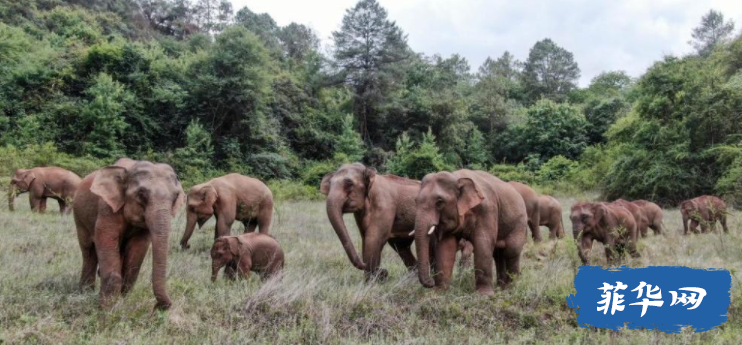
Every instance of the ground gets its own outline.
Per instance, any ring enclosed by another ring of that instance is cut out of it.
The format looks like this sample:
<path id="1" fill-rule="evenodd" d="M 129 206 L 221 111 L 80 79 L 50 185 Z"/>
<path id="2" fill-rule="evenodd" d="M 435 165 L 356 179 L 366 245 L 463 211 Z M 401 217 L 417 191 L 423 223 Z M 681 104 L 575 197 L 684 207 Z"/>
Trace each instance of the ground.
<path id="1" fill-rule="evenodd" d="M 211 283 L 209 250 L 213 237 L 213 220 L 194 234 L 189 251 L 179 250 L 178 241 L 185 227 L 185 214 L 179 214 L 173 224 L 169 263 L 168 286 L 174 305 L 167 313 L 152 312 L 154 301 L 150 283 L 151 265 L 150 254 L 134 291 L 117 303 L 110 312 L 97 309 L 97 291 L 80 293 L 77 288 L 81 260 L 72 217 L 59 215 L 53 202 L 45 215 L 31 214 L 25 196 L 16 200 L 17 212 L 10 212 L 4 203 L 0 208 L 0 343 L 253 343 L 278 344 L 282 343 L 453 344 L 467 343 L 630 344 L 742 344 L 741 292 L 737 274 L 742 265 L 741 214 L 733 210 L 730 217 L 730 233 L 683 236 L 679 212 L 672 209 L 665 211 L 666 236 L 650 236 L 640 242 L 641 259 L 629 259 L 628 266 L 665 265 L 730 269 L 733 275 L 732 301 L 728 321 L 718 329 L 696 334 L 689 329 L 680 334 L 668 334 L 651 330 L 593 330 L 576 326 L 575 312 L 567 307 L 565 297 L 573 292 L 572 281 L 579 264 L 567 212 L 576 197 L 559 197 L 565 211 L 565 239 L 536 246 L 529 242 L 523 254 L 522 274 L 508 290 L 497 289 L 493 297 L 475 295 L 472 269 L 456 271 L 453 286 L 446 292 L 424 289 L 415 276 L 408 273 L 390 247 L 385 249 L 382 263 L 391 273 L 386 283 L 363 283 L 363 273 L 351 265 L 327 219 L 323 202 L 286 202 L 278 204 L 272 232 L 286 252 L 286 269 L 282 280 L 263 283 L 256 278 L 230 284 L 221 277 L 216 283 Z M 596 264 L 606 264 L 601 245 L 595 245 L 593 255 Z M 358 245 L 358 233 L 351 216 L 346 216 L 350 231 Z M 234 225 L 233 234 L 242 231 L 241 226 Z"/>

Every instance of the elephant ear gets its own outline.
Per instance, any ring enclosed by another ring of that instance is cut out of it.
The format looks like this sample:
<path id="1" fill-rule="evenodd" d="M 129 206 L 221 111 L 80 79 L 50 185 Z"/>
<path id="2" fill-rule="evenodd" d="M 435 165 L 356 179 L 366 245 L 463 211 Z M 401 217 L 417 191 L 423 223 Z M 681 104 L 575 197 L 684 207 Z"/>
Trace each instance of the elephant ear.
<path id="1" fill-rule="evenodd" d="M 608 210 L 607 206 L 602 204 L 596 204 L 594 208 L 592 209 L 594 210 L 593 221 L 594 226 L 597 226 L 607 215 L 609 211 Z"/>
<path id="2" fill-rule="evenodd" d="M 463 217 L 469 210 L 475 207 L 481 203 L 484 198 L 482 194 L 478 189 L 474 181 L 469 178 L 460 178 L 458 181 L 459 195 L 457 204 L 459 217 Z"/>
<path id="3" fill-rule="evenodd" d="M 36 177 L 35 173 L 31 170 L 28 170 L 23 174 L 22 179 L 23 182 L 26 186 L 26 188 L 30 188 L 30 187 L 32 183 L 36 178 Z"/>
<path id="4" fill-rule="evenodd" d="M 375 168 L 371 167 L 367 167 L 364 171 L 364 181 L 366 188 L 366 194 L 367 196 L 374 182 L 377 175 L 377 171 Z"/>
<path id="5" fill-rule="evenodd" d="M 176 200 L 174 201 L 172 209 L 172 213 L 171 213 L 173 217 L 177 214 L 178 210 L 180 210 L 185 203 L 187 199 L 186 194 L 183 192 L 179 182 L 178 181 L 178 186 L 180 190 L 179 194 Z"/>
<path id="6" fill-rule="evenodd" d="M 330 185 L 330 181 L 333 176 L 334 176 L 334 172 L 332 172 L 324 175 L 320 185 L 320 192 L 325 195 L 329 195 Z"/>
<path id="7" fill-rule="evenodd" d="M 123 206 L 125 202 L 125 193 L 127 177 L 127 172 L 125 168 L 117 166 L 111 166 L 100 169 L 97 173 L 92 183 L 91 192 L 99 196 L 114 212 L 118 212 Z"/>
<path id="8" fill-rule="evenodd" d="M 218 199 L 218 194 L 216 190 L 213 186 L 209 185 L 207 185 L 203 187 L 202 192 L 202 197 L 204 204 L 209 205 L 210 205 L 212 208 Z"/>
<path id="9" fill-rule="evenodd" d="M 238 257 L 240 256 L 239 243 L 238 238 L 235 236 L 231 236 L 226 239 L 226 240 L 228 244 L 230 252 L 234 257 Z"/>

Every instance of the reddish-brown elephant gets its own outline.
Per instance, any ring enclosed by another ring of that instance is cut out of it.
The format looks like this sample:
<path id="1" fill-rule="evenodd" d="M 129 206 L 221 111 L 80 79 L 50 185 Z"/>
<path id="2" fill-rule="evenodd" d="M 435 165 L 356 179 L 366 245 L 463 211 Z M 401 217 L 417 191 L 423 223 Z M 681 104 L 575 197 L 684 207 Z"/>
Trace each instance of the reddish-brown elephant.
<path id="1" fill-rule="evenodd" d="M 688 200 L 684 201 L 680 204 L 680 208 L 683 224 L 684 234 L 688 234 L 689 229 L 695 233 L 698 233 L 698 225 L 700 224 L 702 233 L 709 232 L 709 229 L 714 230 L 716 226 L 716 221 L 720 222 L 725 233 L 728 233 L 726 218 L 727 214 L 725 201 L 717 197 L 708 195 L 704 195 Z"/>
<path id="2" fill-rule="evenodd" d="M 254 232 L 258 227 L 261 234 L 269 234 L 273 215 L 273 196 L 271 191 L 261 180 L 238 174 L 232 173 L 192 187 L 188 193 L 186 215 L 187 215 L 186 228 L 180 243 L 183 249 L 190 248 L 188 242 L 197 223 L 200 227 L 213 216 L 216 218 L 215 238 L 230 235 L 232 226 L 235 220 L 242 222 L 245 228 L 245 232 Z"/>
<path id="3" fill-rule="evenodd" d="M 528 219 L 528 227 L 530 228 L 532 236 L 534 242 L 541 242 L 542 238 L 540 230 L 540 219 L 539 196 L 532 188 L 525 184 L 515 181 L 510 181 L 509 184 L 514 187 L 516 191 L 520 194 L 524 201 L 526 207 Z"/>
<path id="4" fill-rule="evenodd" d="M 172 304 L 166 288 L 168 244 L 172 218 L 184 203 L 185 195 L 174 171 L 169 165 L 123 159 L 113 165 L 97 170 L 84 178 L 75 197 L 73 208 L 78 237 L 83 259 L 83 265 L 80 283 L 81 289 L 94 288 L 97 269 L 101 278 L 100 307 L 108 307 L 120 293 L 126 294 L 134 285 L 151 242 L 153 246 L 152 285 L 157 302 L 155 308 L 166 309 Z"/>
<path id="5" fill-rule="evenodd" d="M 538 198 L 540 226 L 546 226 L 550 232 L 550 239 L 563 238 L 564 236 L 563 222 L 562 207 L 558 200 L 548 195 L 543 195 Z"/>
<path id="6" fill-rule="evenodd" d="M 72 172 L 59 167 L 37 167 L 30 169 L 17 169 L 11 180 L 9 188 L 8 199 L 9 209 L 13 212 L 15 198 L 17 194 L 28 192 L 30 205 L 32 211 L 43 213 L 46 209 L 47 198 L 57 199 L 61 214 L 69 214 L 71 211 L 70 204 L 74 198 L 76 192 L 81 180 L 79 176 Z"/>
<path id="7" fill-rule="evenodd" d="M 221 268 L 226 266 L 225 271 L 226 279 L 235 280 L 237 274 L 244 279 L 248 278 L 251 271 L 258 273 L 263 280 L 276 274 L 284 267 L 284 253 L 280 245 L 271 235 L 252 232 L 240 235 L 226 236 L 216 239 L 211 249 L 212 265 L 212 272 L 211 281 L 215 281 Z"/>
<path id="8" fill-rule="evenodd" d="M 420 182 L 392 175 L 380 175 L 373 167 L 367 167 L 360 163 L 343 164 L 338 170 L 323 177 L 319 190 L 327 196 L 326 207 L 328 217 L 350 261 L 356 268 L 364 270 L 367 281 L 376 277 L 386 279 L 388 272 L 380 266 L 382 248 L 388 243 L 398 254 L 408 269 L 415 269 L 417 262 L 410 248 L 413 241 L 412 232 L 415 224 L 415 199 L 420 187 Z M 343 219 L 343 213 L 353 213 L 362 238 L 362 260 L 358 255 L 349 235 Z"/>
<path id="9" fill-rule="evenodd" d="M 662 208 L 658 205 L 652 202 L 645 200 L 634 200 L 632 202 L 641 208 L 647 220 L 648 227 L 652 229 L 655 235 L 659 235 L 662 234 L 662 230 L 663 218 L 664 217 Z"/>
<path id="10" fill-rule="evenodd" d="M 623 207 L 615 204 L 579 202 L 572 207 L 570 216 L 573 226 L 573 235 L 578 247 L 578 253 L 584 265 L 590 265 L 590 258 L 593 241 L 596 240 L 604 244 L 606 258 L 609 265 L 618 264 L 624 255 L 624 250 L 628 250 L 632 257 L 641 257 L 636 248 L 638 233 L 635 220 L 630 211 Z"/>
<path id="11" fill-rule="evenodd" d="M 447 289 L 450 285 L 457 246 L 461 238 L 469 240 L 473 244 L 475 282 L 478 293 L 486 295 L 494 294 L 492 283 L 493 278 L 492 261 L 495 260 L 498 285 L 504 286 L 511 282 L 513 276 L 520 272 L 520 260 L 522 249 L 526 241 L 528 221 L 524 201 L 513 186 L 483 171 L 460 170 L 453 172 L 442 172 L 425 175 L 416 200 L 417 210 L 415 225 L 415 240 L 419 263 L 418 269 L 419 279 L 423 286 Z M 431 239 L 436 239 L 435 252 L 436 275 L 431 279 L 429 269 L 429 251 Z"/>
<path id="12" fill-rule="evenodd" d="M 636 223 L 637 229 L 638 234 L 642 237 L 646 237 L 648 230 L 648 219 L 644 212 L 643 208 L 632 202 L 630 202 L 624 199 L 618 199 L 612 202 L 612 204 L 617 205 L 626 209 L 632 214 Z"/>

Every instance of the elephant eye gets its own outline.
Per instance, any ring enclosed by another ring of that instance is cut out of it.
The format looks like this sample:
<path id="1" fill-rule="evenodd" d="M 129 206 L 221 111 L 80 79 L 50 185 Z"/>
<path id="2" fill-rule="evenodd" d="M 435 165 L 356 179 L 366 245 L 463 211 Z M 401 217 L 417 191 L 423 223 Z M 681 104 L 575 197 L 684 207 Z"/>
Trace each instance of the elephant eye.
<path id="1" fill-rule="evenodd" d="M 144 205 L 147 204 L 148 198 L 148 194 L 146 190 L 142 189 L 140 189 L 137 193 L 137 198 L 139 203 Z"/>
<path id="2" fill-rule="evenodd" d="M 441 206 L 444 202 L 444 201 L 440 196 L 438 199 L 437 197 L 436 204 L 437 206 Z"/>

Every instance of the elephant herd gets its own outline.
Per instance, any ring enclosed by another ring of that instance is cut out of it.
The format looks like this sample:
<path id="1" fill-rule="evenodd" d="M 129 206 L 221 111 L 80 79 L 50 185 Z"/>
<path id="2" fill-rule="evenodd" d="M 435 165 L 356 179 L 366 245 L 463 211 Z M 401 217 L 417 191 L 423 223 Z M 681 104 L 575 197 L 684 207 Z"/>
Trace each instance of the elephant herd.
<path id="1" fill-rule="evenodd" d="M 41 167 L 17 170 L 10 182 L 9 205 L 12 211 L 16 194 L 28 192 L 32 211 L 44 212 L 47 198 L 57 199 L 62 214 L 72 210 L 83 260 L 80 288 L 94 288 L 96 275 L 102 279 L 98 303 L 105 308 L 118 296 L 129 292 L 135 283 L 150 243 L 153 248 L 152 283 L 157 309 L 166 309 L 172 304 L 166 286 L 168 246 L 172 218 L 185 204 L 186 226 L 180 245 L 185 250 L 196 225 L 200 227 L 213 216 L 216 220 L 215 238 L 211 251 L 213 281 L 223 267 L 228 280 L 255 272 L 265 279 L 283 269 L 285 253 L 270 233 L 273 211 L 273 196 L 269 188 L 259 180 L 238 174 L 229 174 L 192 187 L 186 197 L 174 169 L 166 164 L 121 158 L 112 165 L 98 170 L 81 179 L 73 173 L 58 167 Z M 320 190 L 326 197 L 327 216 L 353 266 L 364 271 L 367 280 L 385 280 L 389 273 L 381 267 L 381 252 L 388 243 L 410 271 L 416 271 L 422 286 L 446 289 L 450 286 L 457 252 L 461 252 L 460 266 L 473 265 L 477 293 L 487 295 L 493 294 L 493 280 L 506 287 L 520 271 L 521 256 L 529 228 L 534 242 L 542 241 L 539 226 L 548 226 L 551 239 L 564 237 L 561 204 L 552 197 L 538 194 L 530 187 L 520 182 L 505 182 L 485 171 L 463 170 L 428 174 L 420 181 L 384 174 L 360 163 L 343 165 L 322 178 Z M 579 255 L 584 264 L 590 264 L 590 251 L 595 240 L 603 243 L 608 264 L 616 264 L 626 251 L 635 258 L 639 256 L 636 246 L 639 237 L 645 237 L 651 228 L 656 236 L 662 233 L 662 209 L 652 202 L 619 200 L 612 202 L 578 202 L 571 208 L 570 217 Z M 702 196 L 680 203 L 684 232 L 708 232 L 718 219 L 727 233 L 725 203 L 717 197 Z M 342 217 L 352 212 L 361 236 L 361 255 L 355 248 Z M 229 231 L 235 220 L 244 223 L 245 234 L 232 236 Z M 414 241 L 416 253 L 411 252 Z"/>

